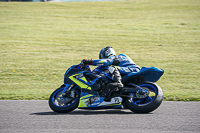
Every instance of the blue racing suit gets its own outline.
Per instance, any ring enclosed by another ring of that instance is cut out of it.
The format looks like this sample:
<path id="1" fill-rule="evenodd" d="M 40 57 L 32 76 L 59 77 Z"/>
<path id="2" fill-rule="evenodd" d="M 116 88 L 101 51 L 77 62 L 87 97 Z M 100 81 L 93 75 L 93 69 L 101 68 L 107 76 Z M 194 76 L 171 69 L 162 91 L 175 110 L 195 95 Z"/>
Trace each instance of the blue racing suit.
<path id="1" fill-rule="evenodd" d="M 124 54 L 119 54 L 121 55 L 113 55 L 106 59 L 102 59 L 94 60 L 93 61 L 91 65 L 98 66 L 112 66 L 110 65 L 119 66 L 117 67 L 121 74 L 123 76 L 130 73 L 131 72 L 138 72 L 140 71 L 140 67 L 137 65 L 135 63 L 131 58 Z"/>

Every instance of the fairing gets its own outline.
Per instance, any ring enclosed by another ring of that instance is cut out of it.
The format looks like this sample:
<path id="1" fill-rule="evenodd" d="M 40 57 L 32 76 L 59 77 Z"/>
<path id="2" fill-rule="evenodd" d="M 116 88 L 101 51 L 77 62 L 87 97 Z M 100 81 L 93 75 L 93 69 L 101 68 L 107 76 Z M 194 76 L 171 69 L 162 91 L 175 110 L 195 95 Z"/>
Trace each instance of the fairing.
<path id="1" fill-rule="evenodd" d="M 163 74 L 164 72 L 164 70 L 156 68 L 157 67 L 142 67 L 140 71 L 138 72 L 132 72 L 125 76 L 124 76 L 122 81 L 126 82 L 124 81 L 138 76 L 143 76 L 144 78 L 144 82 L 157 82 Z"/>
<path id="2" fill-rule="evenodd" d="M 122 108 L 122 102 L 123 102 L 121 97 L 115 97 L 111 99 L 111 102 L 107 102 L 103 101 L 104 97 L 100 97 L 98 94 L 98 92 L 92 90 L 91 87 L 100 77 L 95 78 L 92 82 L 88 82 L 85 76 L 84 75 L 84 71 L 80 71 L 80 69 L 76 71 L 78 72 L 74 74 L 74 70 L 73 70 L 74 75 L 73 73 L 69 74 L 71 72 L 72 72 L 71 70 L 68 70 L 65 74 L 65 79 L 69 79 L 70 81 L 75 83 L 80 89 L 81 93 L 80 94 L 80 98 L 78 108 L 87 109 L 106 109 L 111 108 L 109 109 L 116 108 Z M 135 73 L 131 73 L 123 77 L 123 79 L 136 77 L 141 75 L 145 77 L 145 82 L 147 81 L 151 82 L 155 82 L 163 75 L 164 71 L 164 70 L 153 67 L 143 67 L 140 71 L 140 72 Z M 98 67 L 92 72 L 97 72 L 105 74 L 107 77 L 109 82 L 110 79 L 109 74 L 103 73 L 103 70 L 102 72 L 101 68 L 103 69 L 106 67 Z M 67 78 L 66 75 L 69 75 L 69 77 Z M 74 67 L 70 69 L 74 69 L 76 69 Z M 89 71 L 85 72 L 88 73 L 89 73 Z M 69 80 L 65 80 L 67 81 Z"/>

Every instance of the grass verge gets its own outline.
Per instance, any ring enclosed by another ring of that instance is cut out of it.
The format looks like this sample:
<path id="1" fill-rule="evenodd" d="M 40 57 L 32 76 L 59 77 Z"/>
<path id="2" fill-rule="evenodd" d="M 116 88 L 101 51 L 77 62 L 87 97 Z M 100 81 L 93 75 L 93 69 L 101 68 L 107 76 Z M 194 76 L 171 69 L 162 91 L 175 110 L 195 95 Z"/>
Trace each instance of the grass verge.
<path id="1" fill-rule="evenodd" d="M 0 3 L 0 60 L 1 64 L 0 69 L 0 99 L 47 99 L 51 93 L 63 83 L 63 77 L 65 70 L 73 64 L 77 64 L 84 58 L 92 59 L 97 59 L 100 49 L 108 45 L 113 46 L 117 54 L 124 53 L 128 55 L 139 65 L 149 67 L 153 66 L 164 69 L 165 73 L 158 83 L 164 91 L 164 100 L 193 101 L 200 101 L 200 64 L 200 0 L 150 0 L 129 0 L 127 1 L 97 2 L 77 2 L 55 3 L 12 2 L 8 3 Z"/>

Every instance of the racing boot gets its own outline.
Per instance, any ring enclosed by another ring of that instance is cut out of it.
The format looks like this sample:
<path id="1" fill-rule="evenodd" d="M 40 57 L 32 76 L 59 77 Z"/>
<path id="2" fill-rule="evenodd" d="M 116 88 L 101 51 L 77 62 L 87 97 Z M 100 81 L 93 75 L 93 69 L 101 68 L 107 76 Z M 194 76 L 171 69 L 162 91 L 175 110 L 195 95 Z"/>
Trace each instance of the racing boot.
<path id="1" fill-rule="evenodd" d="M 122 80 L 121 75 L 118 69 L 114 66 L 111 67 L 109 67 L 109 71 L 112 75 L 112 76 L 114 83 L 110 83 L 107 85 L 109 89 L 110 87 L 111 90 L 115 89 L 115 91 L 120 91 L 118 90 L 123 88 L 123 85 L 121 81 Z"/>
<path id="2" fill-rule="evenodd" d="M 109 83 L 107 86 L 107 88 L 108 90 L 104 99 L 104 101 L 109 102 L 111 101 L 111 95 L 113 91 L 118 91 L 123 88 L 123 83 L 122 85 L 121 79 L 122 79 L 119 71 L 116 67 L 112 66 L 113 67 L 109 67 L 109 71 L 112 75 L 112 76 L 114 83 Z"/>

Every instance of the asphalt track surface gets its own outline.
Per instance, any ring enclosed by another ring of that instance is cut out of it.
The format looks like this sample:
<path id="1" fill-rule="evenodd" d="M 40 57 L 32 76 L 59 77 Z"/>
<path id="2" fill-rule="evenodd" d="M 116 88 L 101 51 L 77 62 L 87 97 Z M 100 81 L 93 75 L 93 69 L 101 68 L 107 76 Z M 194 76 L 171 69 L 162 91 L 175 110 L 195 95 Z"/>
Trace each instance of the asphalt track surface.
<path id="1" fill-rule="evenodd" d="M 163 102 L 159 108 L 151 113 L 145 114 L 135 114 L 128 110 L 83 110 L 77 109 L 71 113 L 65 114 L 61 114 L 55 113 L 50 109 L 48 105 L 48 101 L 0 101 L 0 133 L 41 133 L 45 132 L 52 133 L 56 133 L 60 132 L 67 133 L 128 133 L 200 133 L 200 102 L 169 102 L 167 101 Z"/>

